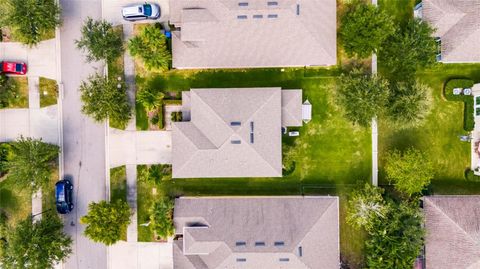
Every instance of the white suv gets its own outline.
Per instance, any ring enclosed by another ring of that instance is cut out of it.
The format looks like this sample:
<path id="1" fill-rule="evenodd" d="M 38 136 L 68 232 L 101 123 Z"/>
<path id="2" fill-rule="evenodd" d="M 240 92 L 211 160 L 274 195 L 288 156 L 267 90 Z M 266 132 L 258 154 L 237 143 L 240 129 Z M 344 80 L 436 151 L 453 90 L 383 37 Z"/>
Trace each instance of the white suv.
<path id="1" fill-rule="evenodd" d="M 152 4 L 147 3 L 143 4 L 140 4 L 128 6 L 123 8 L 122 11 L 122 15 L 125 20 L 130 21 L 135 21 L 149 19 L 154 20 L 159 18 L 160 16 L 160 7 L 156 4 Z"/>

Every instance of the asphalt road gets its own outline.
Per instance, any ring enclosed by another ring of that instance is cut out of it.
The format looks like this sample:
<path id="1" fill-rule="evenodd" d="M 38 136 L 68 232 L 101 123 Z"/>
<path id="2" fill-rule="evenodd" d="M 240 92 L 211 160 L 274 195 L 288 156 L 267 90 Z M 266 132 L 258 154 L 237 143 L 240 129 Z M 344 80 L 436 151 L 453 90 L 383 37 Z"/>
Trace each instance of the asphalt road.
<path id="1" fill-rule="evenodd" d="M 96 123 L 81 113 L 81 105 L 80 94 L 78 90 L 80 83 L 90 75 L 97 71 L 102 71 L 102 65 L 95 63 L 87 63 L 82 53 L 75 48 L 74 40 L 80 38 L 80 29 L 83 21 L 89 16 L 95 19 L 101 19 L 101 0 L 61 0 L 63 23 L 60 31 L 61 45 L 61 81 L 64 86 L 64 97 L 62 105 L 63 117 L 63 134 L 64 174 L 73 176 L 75 192 L 75 211 L 64 217 L 65 223 L 65 232 L 69 234 L 74 241 L 72 254 L 62 267 L 69 269 L 102 269 L 107 268 L 107 248 L 102 244 L 95 243 L 83 235 L 84 226 L 79 223 L 79 218 L 86 214 L 89 202 L 105 199 L 106 192 L 105 175 L 105 125 Z"/>

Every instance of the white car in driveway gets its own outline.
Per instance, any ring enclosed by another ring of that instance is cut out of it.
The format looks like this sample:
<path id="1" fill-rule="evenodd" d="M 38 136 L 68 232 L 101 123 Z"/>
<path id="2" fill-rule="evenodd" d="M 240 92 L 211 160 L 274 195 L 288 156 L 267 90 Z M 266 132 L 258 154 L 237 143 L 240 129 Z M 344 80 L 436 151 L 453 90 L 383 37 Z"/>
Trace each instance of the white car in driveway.
<path id="1" fill-rule="evenodd" d="M 130 21 L 136 21 L 148 19 L 153 20 L 155 20 L 159 18 L 161 14 L 160 7 L 156 4 L 144 3 L 146 4 L 140 4 L 132 5 L 122 8 L 122 15 L 125 20 Z"/>

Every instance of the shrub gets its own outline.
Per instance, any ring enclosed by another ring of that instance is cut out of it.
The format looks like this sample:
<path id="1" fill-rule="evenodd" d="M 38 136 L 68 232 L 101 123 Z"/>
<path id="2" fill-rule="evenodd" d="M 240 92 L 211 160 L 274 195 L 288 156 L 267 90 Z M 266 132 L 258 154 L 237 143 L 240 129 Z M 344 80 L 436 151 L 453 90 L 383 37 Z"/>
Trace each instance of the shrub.
<path id="1" fill-rule="evenodd" d="M 150 209 L 150 219 L 151 223 L 150 226 L 151 230 L 155 233 L 155 235 L 163 239 L 173 235 L 174 233 L 173 216 L 173 212 L 174 204 L 172 200 L 168 198 L 165 198 L 160 200 L 153 203 Z"/>
<path id="2" fill-rule="evenodd" d="M 139 166 L 138 173 L 138 179 L 141 181 L 147 182 L 151 182 L 155 184 L 159 184 L 162 182 L 160 181 L 170 180 L 172 177 L 172 167 L 171 165 L 163 164 L 156 164 L 158 165 L 143 166 Z"/>
<path id="3" fill-rule="evenodd" d="M 171 120 L 175 122 L 183 121 L 182 120 L 182 112 L 180 111 L 178 112 L 174 111 L 176 112 L 172 112 L 171 116 Z"/>
<path id="4" fill-rule="evenodd" d="M 465 169 L 465 178 L 467 181 L 480 182 L 480 176 L 475 175 L 473 171 L 471 169 L 467 169 L 466 171 Z"/>
<path id="5" fill-rule="evenodd" d="M 162 105 L 158 108 L 157 117 L 158 115 L 158 120 L 157 124 L 159 128 L 160 129 L 164 129 L 164 114 L 163 105 Z"/>
<path id="6" fill-rule="evenodd" d="M 132 56 L 140 58 L 143 62 L 147 70 L 154 71 L 160 71 L 167 70 L 169 67 L 171 59 L 171 54 L 167 46 L 167 39 L 158 25 L 151 25 L 144 27 L 140 34 L 131 39 L 128 43 L 128 48 L 129 52 Z"/>
<path id="7" fill-rule="evenodd" d="M 0 146 L 0 178 L 8 172 L 8 161 L 11 157 L 11 146 L 7 143 L 1 143 Z"/>
<path id="8" fill-rule="evenodd" d="M 473 96 L 459 95 L 453 95 L 453 88 L 470 88 L 474 86 L 474 81 L 470 79 L 450 79 L 445 83 L 444 88 L 444 95 L 447 100 L 452 101 L 459 101 L 464 102 L 464 131 L 472 131 L 474 128 L 474 101 Z"/>
<path id="9" fill-rule="evenodd" d="M 19 90 L 14 80 L 8 77 L 3 74 L 0 74 L 0 109 L 9 107 L 10 106 L 16 103 L 16 98 L 17 98 L 19 94 Z"/>

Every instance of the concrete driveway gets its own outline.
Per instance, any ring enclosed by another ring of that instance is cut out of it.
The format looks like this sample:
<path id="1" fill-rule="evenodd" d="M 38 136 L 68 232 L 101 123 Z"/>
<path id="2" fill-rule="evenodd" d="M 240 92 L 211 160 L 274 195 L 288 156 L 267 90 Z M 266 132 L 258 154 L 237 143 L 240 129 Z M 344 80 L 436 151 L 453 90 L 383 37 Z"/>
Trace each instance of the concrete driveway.
<path id="1" fill-rule="evenodd" d="M 109 262 L 110 268 L 121 269 L 169 269 L 173 268 L 173 249 L 171 240 L 166 243 L 155 243 L 139 242 L 131 243 L 122 241 L 110 247 L 109 248 Z"/>
<path id="2" fill-rule="evenodd" d="M 40 138 L 45 142 L 58 145 L 59 143 L 58 120 L 58 107 L 56 105 L 38 109 L 4 109 L 0 110 L 0 142 L 7 142 L 16 140 L 21 134 L 25 137 Z"/>
<path id="3" fill-rule="evenodd" d="M 109 139 L 109 148 L 110 168 L 117 167 L 123 165 L 150 164 L 167 164 L 171 163 L 171 131 L 124 131 L 112 128 L 110 128 Z"/>
<path id="4" fill-rule="evenodd" d="M 39 42 L 38 47 L 29 48 L 20 43 L 14 42 L 0 42 L 0 60 L 24 62 L 27 63 L 28 71 L 26 76 L 41 77 L 39 76 L 57 80 L 56 51 L 57 47 L 55 39 Z"/>
<path id="5" fill-rule="evenodd" d="M 157 20 L 154 21 L 150 20 L 146 20 L 134 22 L 129 22 L 124 20 L 121 13 L 122 7 L 134 4 L 141 4 L 146 1 L 124 0 L 103 0 L 103 19 L 115 25 L 123 24 L 140 23 L 166 22 L 167 22 L 169 18 L 169 0 L 151 0 L 146 2 L 159 4 L 161 11 L 161 17 Z"/>

